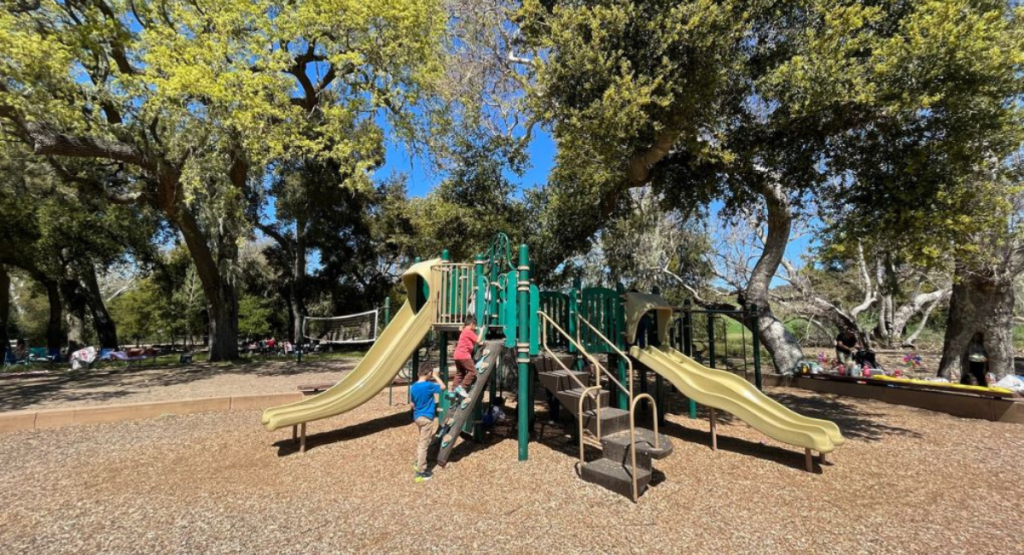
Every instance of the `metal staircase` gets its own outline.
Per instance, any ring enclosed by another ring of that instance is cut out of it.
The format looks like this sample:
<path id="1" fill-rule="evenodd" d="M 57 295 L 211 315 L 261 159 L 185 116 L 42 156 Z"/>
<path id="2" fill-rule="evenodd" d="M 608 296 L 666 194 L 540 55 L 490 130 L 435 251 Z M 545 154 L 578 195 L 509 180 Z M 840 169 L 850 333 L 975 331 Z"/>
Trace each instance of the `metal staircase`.
<path id="1" fill-rule="evenodd" d="M 546 324 L 542 326 L 541 343 L 542 355 L 533 359 L 540 381 L 577 420 L 580 452 L 580 475 L 584 480 L 601 486 L 630 498 L 635 502 L 648 486 L 653 476 L 653 461 L 669 456 L 673 450 L 671 441 L 657 431 L 657 409 L 652 398 L 646 394 L 634 395 L 632 364 L 628 365 L 627 384 L 622 384 L 594 357 L 541 310 L 538 315 Z M 562 336 L 590 363 L 591 372 L 573 371 L 571 359 L 550 350 L 547 341 L 547 331 L 549 327 Z M 654 430 L 635 427 L 635 415 L 638 401 L 647 398 L 650 402 L 654 418 Z M 613 384 L 628 396 L 630 409 L 624 410 L 608 406 L 610 393 L 604 386 L 609 383 Z M 601 448 L 603 457 L 587 462 L 585 456 L 586 444 Z M 579 322 L 588 326 L 604 341 L 609 341 L 580 316 Z M 612 349 L 618 350 L 609 340 Z"/>

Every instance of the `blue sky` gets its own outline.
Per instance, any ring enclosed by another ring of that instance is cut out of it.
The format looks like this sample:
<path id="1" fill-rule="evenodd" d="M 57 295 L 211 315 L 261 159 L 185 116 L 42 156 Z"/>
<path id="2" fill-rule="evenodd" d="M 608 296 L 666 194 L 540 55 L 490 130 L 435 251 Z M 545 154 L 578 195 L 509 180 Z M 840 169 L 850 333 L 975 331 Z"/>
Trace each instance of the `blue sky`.
<path id="1" fill-rule="evenodd" d="M 402 143 L 388 142 L 385 165 L 376 172 L 376 180 L 382 180 L 392 175 L 404 173 L 408 176 L 408 189 L 410 196 L 421 197 L 428 193 L 441 182 L 444 176 L 430 170 L 427 160 L 412 155 Z M 535 128 L 533 140 L 528 149 L 530 165 L 521 177 L 509 172 L 508 177 L 522 189 L 528 189 L 545 183 L 548 175 L 553 166 L 557 148 L 552 137 L 543 130 Z"/>
<path id="2" fill-rule="evenodd" d="M 392 175 L 405 173 L 408 177 L 408 191 L 411 196 L 418 197 L 424 196 L 440 183 L 444 176 L 430 169 L 428 161 L 411 154 L 402 143 L 391 142 L 387 145 L 385 165 L 376 173 L 376 180 L 382 180 Z M 533 140 L 528 149 L 530 165 L 521 177 L 510 173 L 508 177 L 522 189 L 528 189 L 545 183 L 554 163 L 557 147 L 551 135 L 542 129 L 536 129 Z M 802 236 L 792 239 L 787 247 L 786 257 L 798 266 L 802 265 L 801 257 L 815 245 L 812 233 L 807 233 Z M 786 283 L 776 277 L 771 285 L 776 286 Z M 716 202 L 712 206 L 712 213 L 717 212 L 721 204 Z"/>

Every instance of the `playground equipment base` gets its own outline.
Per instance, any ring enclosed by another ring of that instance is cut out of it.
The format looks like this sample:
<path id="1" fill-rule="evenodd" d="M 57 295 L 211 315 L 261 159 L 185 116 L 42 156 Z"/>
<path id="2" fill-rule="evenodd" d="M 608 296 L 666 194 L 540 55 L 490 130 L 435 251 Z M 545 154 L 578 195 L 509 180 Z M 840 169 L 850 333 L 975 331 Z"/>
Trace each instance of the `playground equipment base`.
<path id="1" fill-rule="evenodd" d="M 580 478 L 629 498 L 633 498 L 633 476 L 635 472 L 637 483 L 637 495 L 643 495 L 654 477 L 653 461 L 668 457 L 673 451 L 671 440 L 663 434 L 659 434 L 656 443 L 654 431 L 637 427 L 634 434 L 636 457 L 636 465 L 634 469 L 630 453 L 630 416 L 628 411 L 608 406 L 609 396 L 607 391 L 602 391 L 597 397 L 584 400 L 582 414 L 580 414 L 580 398 L 583 390 L 576 381 L 589 385 L 589 374 L 583 372 L 567 371 L 549 357 L 542 356 L 531 359 L 539 380 L 544 387 L 553 393 L 560 404 L 576 419 L 582 419 L 584 429 L 597 438 L 600 429 L 601 457 L 582 464 L 579 469 Z M 562 363 L 571 368 L 572 363 L 570 355 L 565 355 Z"/>

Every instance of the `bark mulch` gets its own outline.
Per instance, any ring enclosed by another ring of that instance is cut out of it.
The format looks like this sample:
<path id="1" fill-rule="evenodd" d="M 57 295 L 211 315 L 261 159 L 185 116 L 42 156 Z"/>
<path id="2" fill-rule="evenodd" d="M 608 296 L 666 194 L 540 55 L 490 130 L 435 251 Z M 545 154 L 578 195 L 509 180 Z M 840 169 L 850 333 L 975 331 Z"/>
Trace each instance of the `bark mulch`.
<path id="1" fill-rule="evenodd" d="M 198 363 L 186 366 L 124 367 L 77 371 L 58 370 L 48 374 L 0 380 L 0 411 L 62 408 L 159 401 L 207 397 L 267 394 L 296 391 L 296 386 L 305 383 L 336 383 L 346 371 L 354 367 L 358 360 L 339 360 L 309 361 L 299 364 L 286 360 L 227 364 Z"/>
<path id="2" fill-rule="evenodd" d="M 1024 435 L 1018 425 L 972 420 L 871 401 L 823 396 L 798 390 L 776 389 L 771 393 L 783 403 L 807 414 L 834 418 L 850 440 L 820 473 L 805 473 L 801 451 L 764 440 L 755 430 L 727 417 L 719 422 L 719 452 L 709 451 L 708 422 L 670 414 L 663 431 L 673 438 L 677 452 L 655 465 L 665 477 L 636 504 L 575 477 L 575 445 L 539 412 L 539 441 L 530 445 L 530 461 L 519 463 L 513 429 L 500 427 L 488 443 L 458 445 L 449 465 L 427 483 L 412 483 L 415 433 L 406 405 L 388 406 L 386 391 L 352 413 L 310 424 L 307 454 L 296 454 L 288 429 L 269 434 L 259 424 L 259 411 L 204 414 L 0 435 L 0 553 L 475 553 L 837 553 L 1019 553 L 1024 497 L 1019 461 L 1024 460 Z"/>

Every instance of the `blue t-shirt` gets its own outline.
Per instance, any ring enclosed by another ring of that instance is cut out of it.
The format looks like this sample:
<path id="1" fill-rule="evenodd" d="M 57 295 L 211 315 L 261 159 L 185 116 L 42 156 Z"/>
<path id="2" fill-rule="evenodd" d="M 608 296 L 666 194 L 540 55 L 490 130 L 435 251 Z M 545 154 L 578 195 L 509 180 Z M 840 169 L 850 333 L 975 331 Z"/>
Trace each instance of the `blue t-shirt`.
<path id="1" fill-rule="evenodd" d="M 411 386 L 410 393 L 414 407 L 413 412 L 413 421 L 420 417 L 426 417 L 432 420 L 435 416 L 436 412 L 436 403 L 434 395 L 441 392 L 440 386 L 435 382 L 431 380 L 429 381 L 418 381 Z"/>

